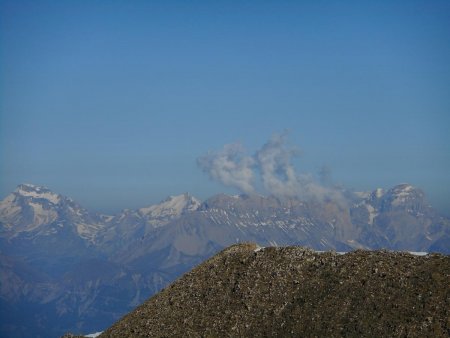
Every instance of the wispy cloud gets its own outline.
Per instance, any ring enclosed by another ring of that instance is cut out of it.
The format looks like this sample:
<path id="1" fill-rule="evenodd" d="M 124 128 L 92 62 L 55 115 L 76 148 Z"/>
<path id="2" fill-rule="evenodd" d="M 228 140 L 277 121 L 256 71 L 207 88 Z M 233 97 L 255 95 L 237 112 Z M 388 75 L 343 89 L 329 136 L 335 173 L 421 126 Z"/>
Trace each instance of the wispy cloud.
<path id="1" fill-rule="evenodd" d="M 289 197 L 293 197 L 298 196 L 300 189 L 300 180 L 290 160 L 299 153 L 296 148 L 289 148 L 286 144 L 287 133 L 286 132 L 282 134 L 274 134 L 270 139 L 255 155 L 257 166 L 259 170 L 263 186 L 267 191 L 276 196 Z"/>
<path id="2" fill-rule="evenodd" d="M 198 158 L 197 163 L 202 169 L 204 172 L 208 173 L 211 178 L 220 181 L 223 185 L 235 187 L 244 192 L 250 194 L 254 193 L 255 191 L 253 184 L 254 176 L 254 171 L 253 167 L 255 162 L 253 158 L 246 155 L 243 147 L 239 144 L 226 144 L 222 150 L 209 152 L 205 155 Z"/>
<path id="3" fill-rule="evenodd" d="M 219 151 L 212 151 L 198 158 L 197 162 L 201 169 L 214 179 L 227 186 L 234 187 L 245 193 L 250 194 L 258 192 L 256 186 L 262 186 L 263 192 L 268 193 L 280 198 L 297 198 L 322 201 L 330 199 L 342 202 L 344 199 L 339 191 L 331 187 L 329 180 L 329 167 L 326 173 L 322 173 L 323 184 L 316 182 L 311 174 L 305 173 L 298 173 L 292 163 L 293 158 L 300 155 L 297 147 L 287 145 L 287 138 L 288 134 L 285 132 L 280 134 L 274 134 L 254 155 L 248 155 L 241 144 L 227 144 Z M 260 185 L 254 184 L 260 180 Z"/>

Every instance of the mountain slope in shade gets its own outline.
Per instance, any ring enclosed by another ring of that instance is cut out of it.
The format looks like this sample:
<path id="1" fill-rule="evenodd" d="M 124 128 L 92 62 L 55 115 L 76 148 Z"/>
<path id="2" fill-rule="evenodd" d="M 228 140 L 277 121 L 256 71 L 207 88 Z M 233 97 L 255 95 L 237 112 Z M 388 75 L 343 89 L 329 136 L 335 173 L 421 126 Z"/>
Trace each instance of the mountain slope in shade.
<path id="1" fill-rule="evenodd" d="M 230 247 L 195 268 L 109 328 L 99 337 L 159 337 L 163 336 L 216 337 L 241 336 L 245 337 L 290 336 L 326 336 L 391 337 L 402 336 L 415 337 L 444 337 L 449 335 L 450 257 L 439 255 L 415 256 L 405 253 L 358 251 L 342 255 L 331 252 L 317 253 L 301 247 L 261 248 L 253 244 L 243 244 Z"/>

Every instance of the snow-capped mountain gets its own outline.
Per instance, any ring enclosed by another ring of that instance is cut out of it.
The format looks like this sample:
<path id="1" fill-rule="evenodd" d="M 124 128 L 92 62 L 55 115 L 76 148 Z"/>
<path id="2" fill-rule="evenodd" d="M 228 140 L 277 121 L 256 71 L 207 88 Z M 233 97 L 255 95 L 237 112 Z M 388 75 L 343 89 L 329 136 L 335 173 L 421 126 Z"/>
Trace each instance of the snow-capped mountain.
<path id="1" fill-rule="evenodd" d="M 170 196 L 165 200 L 158 204 L 143 208 L 138 210 L 139 214 L 147 220 L 147 222 L 157 227 L 166 224 L 171 220 L 175 219 L 188 212 L 196 211 L 199 207 L 201 203 L 199 200 L 192 196 L 188 193 L 184 193 L 184 194 L 176 196 Z"/>
<path id="2" fill-rule="evenodd" d="M 378 209 L 385 211 L 396 209 L 408 209 L 409 212 L 412 212 L 431 208 L 431 206 L 425 202 L 425 194 L 419 189 L 409 184 L 400 184 L 386 191 L 380 188 L 379 188 L 374 191 L 365 199 L 367 203 Z"/>
<path id="3" fill-rule="evenodd" d="M 113 253 L 120 256 L 127 246 L 135 247 L 135 242 L 155 231 L 155 229 L 162 227 L 179 218 L 198 209 L 201 203 L 200 201 L 188 193 L 175 196 L 170 196 L 158 204 L 152 205 L 135 210 L 125 209 L 107 221 L 107 229 L 102 235 L 102 242 L 103 248 L 106 252 Z"/>
<path id="4" fill-rule="evenodd" d="M 2 235 L 17 236 L 20 234 L 32 236 L 40 235 L 51 236 L 63 231 L 69 230 L 75 233 L 81 238 L 91 243 L 95 243 L 96 237 L 105 227 L 105 221 L 108 217 L 93 213 L 88 211 L 71 199 L 53 192 L 46 187 L 29 184 L 22 184 L 17 187 L 17 189 L 0 202 L 0 223 L 2 226 Z"/>
<path id="5" fill-rule="evenodd" d="M 55 207 L 61 200 L 60 196 L 45 188 L 27 184 L 23 184 L 18 186 L 16 190 L 5 198 L 0 204 L 0 218 L 6 228 L 10 228 L 14 225 L 22 225 L 25 231 L 41 225 L 53 222 L 57 217 L 57 212 L 55 211 Z"/>
<path id="6" fill-rule="evenodd" d="M 157 204 L 134 210 L 125 210 L 113 216 L 100 215 L 87 210 L 70 198 L 55 193 L 44 187 L 24 184 L 19 186 L 0 203 L 0 309 L 10 309 L 0 313 L 0 336 L 9 336 L 12 322 L 17 327 L 23 324 L 20 314 L 29 308 L 39 310 L 26 312 L 29 331 L 24 331 L 23 337 L 43 327 L 53 328 L 61 335 L 66 331 L 91 332 L 105 328 L 122 315 L 183 273 L 223 248 L 237 242 L 253 241 L 263 246 L 302 245 L 318 250 L 350 251 L 357 248 L 374 249 L 383 248 L 397 250 L 450 252 L 450 220 L 439 215 L 427 202 L 421 190 L 408 184 L 402 184 L 387 190 L 380 189 L 364 193 L 345 193 L 347 202 L 335 201 L 331 198 L 324 201 L 281 200 L 272 196 L 219 194 L 201 202 L 187 193 L 170 197 Z M 56 329 L 54 322 L 62 323 Z"/>
<path id="7" fill-rule="evenodd" d="M 377 189 L 366 198 L 351 207 L 351 221 L 361 229 L 359 239 L 371 248 L 385 248 L 403 250 L 414 247 L 420 251 L 429 251 L 439 249 L 434 246 L 435 242 L 444 238 L 448 238 L 449 220 L 441 216 L 427 203 L 423 191 L 409 184 L 400 184 L 388 190 Z"/>

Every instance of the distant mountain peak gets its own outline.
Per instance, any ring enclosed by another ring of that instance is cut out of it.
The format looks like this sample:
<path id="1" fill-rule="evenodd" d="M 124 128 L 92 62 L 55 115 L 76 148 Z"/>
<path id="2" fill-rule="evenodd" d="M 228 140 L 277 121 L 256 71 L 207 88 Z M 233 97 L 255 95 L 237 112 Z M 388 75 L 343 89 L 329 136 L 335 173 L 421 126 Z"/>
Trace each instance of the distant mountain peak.
<path id="1" fill-rule="evenodd" d="M 47 187 L 30 184 L 26 183 L 27 184 L 21 184 L 16 188 L 15 192 L 21 196 L 25 197 L 29 197 L 39 199 L 44 199 L 54 204 L 58 204 L 61 200 L 61 196 L 53 192 L 49 189 Z"/>
<path id="2" fill-rule="evenodd" d="M 34 236 L 40 235 L 45 236 L 55 235 L 63 230 L 65 224 L 70 224 L 73 231 L 80 237 L 90 242 L 94 242 L 97 235 L 104 227 L 101 217 L 83 208 L 71 199 L 53 192 L 47 187 L 27 183 L 18 185 L 16 189 L 4 199 L 0 201 L 0 224 L 6 229 L 10 230 L 14 229 L 16 235 L 20 233 L 27 234 Z"/>
<path id="3" fill-rule="evenodd" d="M 394 187 L 387 192 L 387 196 L 389 197 L 390 202 L 392 206 L 401 206 L 412 202 L 416 203 L 419 202 L 423 202 L 425 196 L 423 192 L 419 189 L 410 184 L 404 183 Z"/>
<path id="4" fill-rule="evenodd" d="M 45 186 L 32 184 L 28 183 L 23 183 L 18 185 L 15 191 L 19 192 L 20 191 L 28 192 L 32 191 L 39 192 L 50 191 L 50 189 L 49 188 Z"/>
<path id="5" fill-rule="evenodd" d="M 417 188 L 410 184 L 406 183 L 402 183 L 402 184 L 397 185 L 390 189 L 390 192 L 394 194 L 407 194 L 414 191 L 418 190 Z"/>
<path id="6" fill-rule="evenodd" d="M 139 209 L 139 213 L 143 216 L 150 218 L 165 218 L 169 219 L 177 217 L 186 212 L 194 211 L 198 209 L 201 203 L 201 202 L 189 193 L 184 193 L 180 195 L 170 196 L 158 204 L 143 208 Z"/>

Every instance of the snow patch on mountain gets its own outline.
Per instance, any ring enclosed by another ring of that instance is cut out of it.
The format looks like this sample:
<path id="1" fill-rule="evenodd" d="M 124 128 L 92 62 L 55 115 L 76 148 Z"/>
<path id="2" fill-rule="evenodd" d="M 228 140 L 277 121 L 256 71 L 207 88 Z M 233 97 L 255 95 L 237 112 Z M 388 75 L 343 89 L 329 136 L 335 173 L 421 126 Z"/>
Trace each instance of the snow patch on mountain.
<path id="1" fill-rule="evenodd" d="M 15 195 L 13 194 L 9 194 L 4 200 L 0 202 L 0 219 L 10 219 L 19 216 L 22 211 L 22 208 L 18 205 L 14 204 L 15 199 Z"/>
<path id="2" fill-rule="evenodd" d="M 37 186 L 29 184 L 22 184 L 17 188 L 15 192 L 22 196 L 26 197 L 30 197 L 40 199 L 45 199 L 54 204 L 58 204 L 61 200 L 59 195 L 52 192 L 48 189 L 44 187 Z"/>
<path id="3" fill-rule="evenodd" d="M 409 251 L 410 254 L 417 256 L 425 256 L 429 254 L 428 252 L 423 252 Z"/>
<path id="4" fill-rule="evenodd" d="M 102 230 L 105 226 L 101 224 L 95 224 L 77 223 L 76 226 L 77 232 L 80 237 L 94 243 L 98 232 Z"/>
<path id="5" fill-rule="evenodd" d="M 381 198 L 384 194 L 384 190 L 380 188 L 377 188 L 375 191 L 375 195 L 377 198 Z"/>
<path id="6" fill-rule="evenodd" d="M 28 204 L 32 207 L 34 215 L 33 219 L 33 223 L 35 227 L 37 227 L 43 224 L 47 224 L 52 222 L 55 221 L 58 216 L 58 215 L 55 211 L 47 209 L 43 209 L 45 208 L 39 203 L 31 202 Z"/>
<path id="7" fill-rule="evenodd" d="M 397 206 L 402 204 L 406 202 L 407 200 L 411 195 L 414 190 L 414 188 L 410 185 L 406 184 L 396 187 L 393 192 L 394 196 L 392 203 L 393 206 Z"/>

